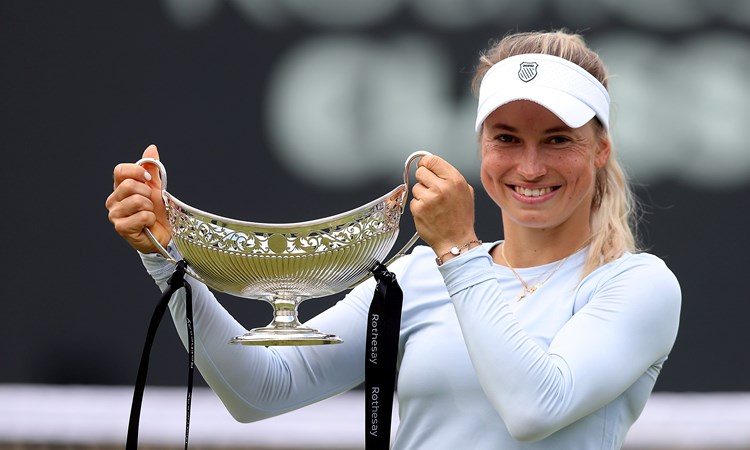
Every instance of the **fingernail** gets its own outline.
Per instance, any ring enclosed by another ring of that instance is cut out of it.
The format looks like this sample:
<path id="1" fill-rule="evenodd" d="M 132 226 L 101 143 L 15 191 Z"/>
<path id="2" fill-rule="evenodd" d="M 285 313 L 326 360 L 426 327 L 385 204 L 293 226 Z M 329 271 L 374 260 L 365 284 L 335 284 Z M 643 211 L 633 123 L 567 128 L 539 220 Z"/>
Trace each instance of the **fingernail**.
<path id="1" fill-rule="evenodd" d="M 151 175 L 148 171 L 144 171 L 144 179 L 145 177 L 146 181 L 150 181 L 152 180 L 152 176 Z"/>

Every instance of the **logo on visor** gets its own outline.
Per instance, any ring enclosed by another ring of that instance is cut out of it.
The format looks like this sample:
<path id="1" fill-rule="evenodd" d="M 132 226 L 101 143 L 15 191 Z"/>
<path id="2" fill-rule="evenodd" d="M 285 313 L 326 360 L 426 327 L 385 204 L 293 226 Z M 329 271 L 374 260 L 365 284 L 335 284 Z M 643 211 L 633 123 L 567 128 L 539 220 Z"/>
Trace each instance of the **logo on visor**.
<path id="1" fill-rule="evenodd" d="M 529 82 L 535 78 L 537 74 L 538 63 L 534 62 L 521 62 L 519 70 L 518 75 L 521 80 L 525 82 Z"/>

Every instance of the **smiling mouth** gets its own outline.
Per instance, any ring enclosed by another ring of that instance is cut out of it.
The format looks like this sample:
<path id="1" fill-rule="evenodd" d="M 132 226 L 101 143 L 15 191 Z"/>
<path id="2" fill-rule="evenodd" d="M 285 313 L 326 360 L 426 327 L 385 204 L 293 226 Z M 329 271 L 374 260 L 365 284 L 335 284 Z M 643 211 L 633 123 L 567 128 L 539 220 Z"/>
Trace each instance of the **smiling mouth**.
<path id="1" fill-rule="evenodd" d="M 519 194 L 526 197 L 539 197 L 550 193 L 559 187 L 552 187 L 536 188 L 532 189 L 526 188 L 519 186 L 513 186 L 514 191 Z"/>

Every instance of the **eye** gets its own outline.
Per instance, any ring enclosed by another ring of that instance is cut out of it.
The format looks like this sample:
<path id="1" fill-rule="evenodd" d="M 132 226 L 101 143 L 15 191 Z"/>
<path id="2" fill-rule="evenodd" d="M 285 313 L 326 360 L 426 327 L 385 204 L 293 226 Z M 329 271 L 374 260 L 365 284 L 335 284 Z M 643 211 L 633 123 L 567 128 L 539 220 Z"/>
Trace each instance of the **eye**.
<path id="1" fill-rule="evenodd" d="M 514 136 L 507 134 L 499 134 L 493 139 L 496 141 L 503 143 L 512 143 L 517 142 L 517 140 Z"/>
<path id="2" fill-rule="evenodd" d="M 559 136 L 553 136 L 548 139 L 549 144 L 565 144 L 571 142 L 572 140 L 570 137 L 561 135 L 557 135 Z"/>

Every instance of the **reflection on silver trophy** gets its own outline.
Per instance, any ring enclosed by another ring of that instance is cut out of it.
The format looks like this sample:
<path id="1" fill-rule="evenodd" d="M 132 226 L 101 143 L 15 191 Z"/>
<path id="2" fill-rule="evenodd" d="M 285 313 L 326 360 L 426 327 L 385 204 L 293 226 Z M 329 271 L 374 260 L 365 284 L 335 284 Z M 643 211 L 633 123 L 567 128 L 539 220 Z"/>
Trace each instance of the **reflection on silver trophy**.
<path id="1" fill-rule="evenodd" d="M 240 221 L 205 212 L 188 205 L 167 192 L 167 176 L 165 166 L 156 159 L 145 158 L 138 161 L 139 165 L 154 164 L 159 167 L 162 184 L 162 196 L 166 206 L 174 244 L 188 264 L 187 273 L 215 290 L 241 297 L 268 301 L 273 307 L 273 320 L 269 325 L 251 330 L 246 334 L 232 338 L 230 342 L 248 345 L 310 345 L 340 343 L 341 338 L 302 325 L 298 320 L 297 307 L 303 300 L 339 293 L 359 283 L 369 276 L 376 263 L 384 261 L 396 241 L 400 218 L 405 208 L 409 187 L 408 179 L 412 162 L 430 153 L 421 151 L 410 154 L 404 165 L 404 183 L 381 197 L 358 208 L 326 218 L 296 223 L 275 224 Z M 177 263 L 147 228 L 146 233 L 162 255 L 173 263 Z M 386 265 L 404 254 L 419 238 L 415 233 L 404 246 Z"/>

